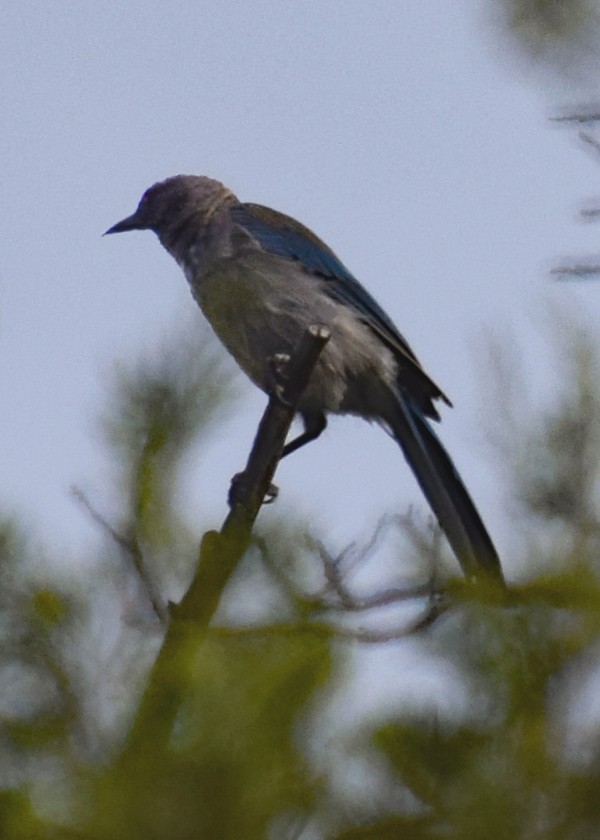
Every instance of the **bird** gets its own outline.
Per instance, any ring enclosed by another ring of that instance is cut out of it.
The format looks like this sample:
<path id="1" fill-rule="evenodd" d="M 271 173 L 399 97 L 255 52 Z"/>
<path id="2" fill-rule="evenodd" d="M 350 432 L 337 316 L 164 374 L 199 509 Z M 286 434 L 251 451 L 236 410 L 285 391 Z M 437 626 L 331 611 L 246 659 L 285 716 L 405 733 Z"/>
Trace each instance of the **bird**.
<path id="1" fill-rule="evenodd" d="M 459 473 L 431 424 L 441 418 L 435 403 L 453 404 L 425 371 L 411 347 L 384 310 L 327 245 L 298 220 L 260 204 L 242 202 L 224 184 L 207 176 L 176 175 L 147 188 L 134 213 L 107 229 L 106 234 L 150 229 L 182 269 L 195 299 L 217 336 L 251 380 L 269 395 L 273 386 L 271 361 L 279 354 L 291 354 L 309 326 L 325 326 L 331 334 L 296 408 L 305 430 L 283 447 L 282 458 L 317 438 L 326 428 L 328 415 L 351 414 L 379 424 L 396 440 L 468 580 L 506 586 L 497 550 Z"/>

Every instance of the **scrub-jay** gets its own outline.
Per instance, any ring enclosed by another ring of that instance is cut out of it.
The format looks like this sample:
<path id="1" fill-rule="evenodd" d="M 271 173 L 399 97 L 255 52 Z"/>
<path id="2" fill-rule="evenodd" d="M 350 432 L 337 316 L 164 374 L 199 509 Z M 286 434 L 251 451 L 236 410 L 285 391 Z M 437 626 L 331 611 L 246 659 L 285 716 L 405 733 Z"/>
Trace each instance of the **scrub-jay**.
<path id="1" fill-rule="evenodd" d="M 298 406 L 305 432 L 284 447 L 284 456 L 319 436 L 326 426 L 327 413 L 354 414 L 383 425 L 397 441 L 467 577 L 485 578 L 503 584 L 500 562 L 491 539 L 457 471 L 427 419 L 440 420 L 434 400 L 452 404 L 423 368 L 394 323 L 327 245 L 297 220 L 261 205 L 240 202 L 222 183 L 207 177 L 179 175 L 153 185 L 144 194 L 135 212 L 109 229 L 107 233 L 151 229 L 157 234 L 161 243 L 182 267 L 195 299 L 218 336 L 251 380 L 267 393 L 273 384 L 269 362 L 276 354 L 292 352 L 309 325 L 324 325 L 332 332 Z"/>

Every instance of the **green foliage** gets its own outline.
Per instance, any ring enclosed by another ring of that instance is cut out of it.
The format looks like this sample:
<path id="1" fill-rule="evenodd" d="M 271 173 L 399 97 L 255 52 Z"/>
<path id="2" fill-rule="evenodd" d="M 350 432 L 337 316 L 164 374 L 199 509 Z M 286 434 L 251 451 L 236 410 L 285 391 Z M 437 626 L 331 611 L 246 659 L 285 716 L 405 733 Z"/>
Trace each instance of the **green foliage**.
<path id="1" fill-rule="evenodd" d="M 209 431 L 234 393 L 231 363 L 206 329 L 193 332 L 189 327 L 177 331 L 177 343 L 165 343 L 135 366 L 121 366 L 116 370 L 108 403 L 109 411 L 103 420 L 104 432 L 118 470 L 121 488 L 128 498 L 127 514 L 130 524 L 135 524 L 135 538 L 158 548 L 168 546 L 172 549 L 173 541 L 183 526 L 172 504 L 174 485 L 181 460 L 193 442 Z"/>
<path id="2" fill-rule="evenodd" d="M 121 487 L 120 521 L 112 525 L 85 501 L 106 539 L 96 564 L 86 563 L 85 578 L 60 583 L 58 568 L 31 545 L 14 522 L 0 527 L 0 744 L 0 838 L 70 838 L 74 840 L 192 838 L 292 840 L 438 840 L 442 838 L 501 840 L 586 840 L 600 835 L 600 730 L 597 707 L 590 704 L 599 667 L 600 585 L 597 560 L 600 399 L 594 379 L 598 355 L 588 338 L 578 334 L 565 343 L 564 391 L 538 413 L 515 411 L 520 432 L 508 435 L 513 492 L 528 536 L 519 562 L 525 573 L 505 605 L 458 581 L 447 586 L 440 618 L 410 633 L 410 642 L 440 686 L 438 691 L 414 683 L 412 704 L 403 693 L 384 712 L 346 716 L 362 685 L 349 657 L 365 642 L 393 645 L 406 629 L 364 632 L 367 609 L 377 609 L 378 598 L 352 597 L 352 578 L 343 570 L 357 565 L 358 547 L 332 558 L 320 539 L 281 521 L 251 547 L 230 583 L 224 607 L 208 630 L 191 617 L 170 619 L 157 579 L 175 554 L 192 561 L 193 538 L 176 511 L 178 466 L 199 436 L 206 446 L 227 379 L 209 354 L 167 354 L 168 360 L 121 375 L 107 428 Z M 413 541 L 411 556 L 421 551 L 424 571 L 433 563 L 424 531 Z M 408 677 L 402 671 L 389 676 L 400 689 Z M 378 605 L 390 605 L 388 589 Z"/>
<path id="3" fill-rule="evenodd" d="M 488 14 L 497 31 L 514 50 L 503 53 L 505 60 L 525 59 L 530 67 L 537 66 L 545 73 L 541 79 L 543 86 L 550 89 L 557 76 L 568 82 L 578 84 L 585 76 L 594 81 L 596 74 L 598 51 L 598 0 L 488 0 L 487 7 Z"/>
<path id="4" fill-rule="evenodd" d="M 590 22 L 594 14 L 593 3 L 588 0 L 503 0 L 509 24 L 518 36 L 532 48 L 540 49 L 549 43 L 578 37 Z"/>
<path id="5" fill-rule="evenodd" d="M 211 633 L 206 639 L 192 630 L 185 649 L 174 666 L 186 674 L 185 696 L 178 697 L 177 717 L 172 736 L 166 743 L 157 743 L 155 721 L 143 733 L 138 732 L 135 745 L 125 750 L 114 767 L 103 773 L 94 786 L 94 804 L 87 813 L 86 837 L 179 837 L 265 838 L 270 822 L 278 815 L 307 813 L 314 805 L 314 784 L 301 745 L 303 727 L 299 720 L 314 689 L 321 686 L 329 673 L 327 641 L 298 633 L 296 628 L 272 627 L 266 633 Z"/>
<path id="6" fill-rule="evenodd" d="M 595 837 L 600 831 L 600 810 L 595 799 L 582 794 L 600 770 L 600 741 L 584 763 L 572 750 L 587 722 L 568 720 L 564 706 L 577 691 L 572 679 L 574 671 L 586 680 L 594 675 L 585 658 L 597 644 L 600 628 L 600 589 L 597 578 L 588 575 L 581 587 L 590 586 L 586 605 L 582 608 L 576 599 L 572 606 L 557 608 L 546 586 L 533 585 L 518 593 L 517 604 L 500 612 L 475 608 L 466 611 L 440 644 L 447 657 L 454 660 L 471 686 L 472 702 L 458 723 L 419 714 L 384 725 L 374 733 L 376 744 L 386 752 L 400 780 L 411 790 L 423 808 L 418 811 L 419 836 L 469 838 L 562 838 Z M 567 596 L 566 580 L 557 576 L 553 590 Z M 462 650 L 455 646 L 467 637 L 471 640 Z"/>

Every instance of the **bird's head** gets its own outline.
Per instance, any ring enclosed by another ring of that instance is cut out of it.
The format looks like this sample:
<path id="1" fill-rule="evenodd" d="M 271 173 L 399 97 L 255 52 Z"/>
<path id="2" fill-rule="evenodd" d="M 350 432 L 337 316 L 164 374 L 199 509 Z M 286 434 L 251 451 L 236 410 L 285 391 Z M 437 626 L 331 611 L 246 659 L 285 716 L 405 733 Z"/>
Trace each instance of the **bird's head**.
<path id="1" fill-rule="evenodd" d="M 144 193 L 135 212 L 107 230 L 106 234 L 137 230 L 153 230 L 162 239 L 172 229 L 179 228 L 194 216 L 202 223 L 206 224 L 223 203 L 236 200 L 234 195 L 222 183 L 204 176 L 178 175 L 155 184 Z"/>

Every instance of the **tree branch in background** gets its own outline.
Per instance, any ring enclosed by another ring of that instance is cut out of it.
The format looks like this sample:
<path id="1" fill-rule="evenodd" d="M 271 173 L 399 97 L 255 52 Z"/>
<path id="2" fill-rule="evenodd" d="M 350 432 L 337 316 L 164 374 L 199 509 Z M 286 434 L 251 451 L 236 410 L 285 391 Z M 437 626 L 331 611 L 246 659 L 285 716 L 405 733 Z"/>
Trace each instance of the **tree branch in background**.
<path id="1" fill-rule="evenodd" d="M 105 517 L 96 510 L 83 491 L 74 485 L 71 489 L 71 495 L 87 512 L 95 523 L 100 526 L 119 547 L 122 551 L 124 556 L 130 558 L 135 572 L 146 594 L 156 616 L 163 626 L 167 623 L 169 616 L 166 606 L 156 590 L 143 555 L 142 549 L 135 533 L 128 536 L 120 533 Z"/>
<path id="2" fill-rule="evenodd" d="M 588 260 L 572 259 L 551 270 L 551 275 L 560 280 L 583 280 L 592 279 L 597 280 L 600 275 L 600 262 L 597 257 L 593 257 Z M 587 113 L 578 113 L 551 118 L 553 122 L 590 126 L 595 127 L 600 120 L 600 111 L 596 109 Z M 590 130 L 579 129 L 578 134 L 579 139 L 591 149 L 597 161 L 600 154 L 600 142 Z M 587 221 L 596 221 L 600 216 L 600 209 L 595 203 L 592 207 L 584 208 L 580 211 L 581 217 Z"/>

